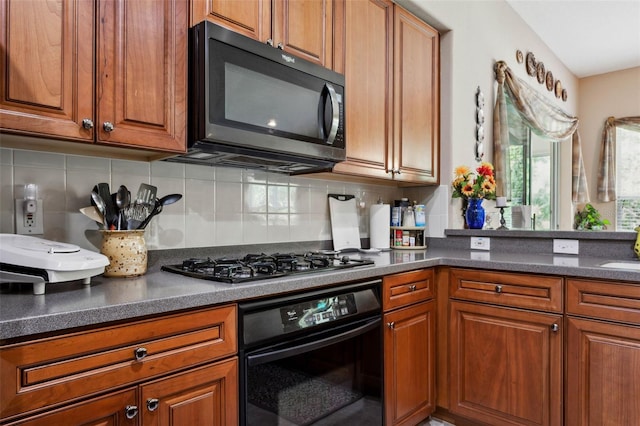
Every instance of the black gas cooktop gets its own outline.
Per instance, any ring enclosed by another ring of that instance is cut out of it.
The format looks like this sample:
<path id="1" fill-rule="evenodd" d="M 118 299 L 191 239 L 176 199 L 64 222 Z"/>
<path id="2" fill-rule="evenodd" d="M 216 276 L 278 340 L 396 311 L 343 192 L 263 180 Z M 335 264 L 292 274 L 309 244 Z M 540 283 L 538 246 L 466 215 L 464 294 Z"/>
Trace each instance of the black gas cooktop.
<path id="1" fill-rule="evenodd" d="M 238 283 L 308 273 L 319 273 L 374 264 L 373 260 L 363 259 L 353 259 L 345 255 L 330 254 L 314 252 L 309 252 L 302 254 L 281 253 L 269 254 L 251 254 L 238 258 L 192 258 L 184 260 L 182 264 L 166 265 L 162 266 L 162 270 L 191 277 L 227 283 Z"/>

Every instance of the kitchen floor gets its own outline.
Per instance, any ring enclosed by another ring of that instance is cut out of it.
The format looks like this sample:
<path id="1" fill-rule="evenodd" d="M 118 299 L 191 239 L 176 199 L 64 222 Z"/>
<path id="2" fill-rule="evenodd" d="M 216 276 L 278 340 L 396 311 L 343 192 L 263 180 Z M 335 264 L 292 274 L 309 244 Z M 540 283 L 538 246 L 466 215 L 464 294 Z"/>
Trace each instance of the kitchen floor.
<path id="1" fill-rule="evenodd" d="M 417 426 L 454 426 L 452 424 L 442 420 L 435 418 L 432 417 L 431 419 L 418 424 Z"/>

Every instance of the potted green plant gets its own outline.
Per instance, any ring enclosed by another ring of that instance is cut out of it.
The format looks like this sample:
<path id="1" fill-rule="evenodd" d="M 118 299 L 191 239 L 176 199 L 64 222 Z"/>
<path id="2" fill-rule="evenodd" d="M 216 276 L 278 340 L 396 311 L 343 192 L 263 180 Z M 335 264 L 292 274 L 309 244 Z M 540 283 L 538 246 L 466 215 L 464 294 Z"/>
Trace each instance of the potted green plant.
<path id="1" fill-rule="evenodd" d="M 598 210 L 589 203 L 587 203 L 582 210 L 577 210 L 577 211 L 574 217 L 574 229 L 579 230 L 601 230 L 606 229 L 606 225 L 610 224 L 610 220 L 603 219 Z"/>

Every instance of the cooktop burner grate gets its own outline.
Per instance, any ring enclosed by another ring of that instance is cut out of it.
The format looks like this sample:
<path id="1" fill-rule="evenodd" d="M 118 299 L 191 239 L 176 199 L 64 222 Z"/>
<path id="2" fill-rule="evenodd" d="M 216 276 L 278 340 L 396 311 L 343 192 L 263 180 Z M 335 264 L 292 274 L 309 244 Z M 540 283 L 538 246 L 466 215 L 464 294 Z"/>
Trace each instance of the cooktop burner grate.
<path id="1" fill-rule="evenodd" d="M 248 254 L 240 258 L 222 258 L 218 259 L 206 258 L 191 258 L 184 260 L 182 264 L 166 265 L 162 266 L 162 270 L 191 277 L 227 283 L 238 283 L 280 277 L 304 273 L 318 273 L 375 264 L 372 260 L 364 259 L 352 259 L 347 256 L 342 256 L 313 252 L 301 254 L 284 253 L 266 254 Z"/>

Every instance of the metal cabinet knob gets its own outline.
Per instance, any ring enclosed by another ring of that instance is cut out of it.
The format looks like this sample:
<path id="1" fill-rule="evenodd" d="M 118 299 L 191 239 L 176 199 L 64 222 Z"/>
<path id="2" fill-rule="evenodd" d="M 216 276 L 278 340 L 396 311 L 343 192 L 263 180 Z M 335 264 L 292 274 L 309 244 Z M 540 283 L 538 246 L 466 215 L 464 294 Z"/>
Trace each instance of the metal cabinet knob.
<path id="1" fill-rule="evenodd" d="M 554 323 L 553 325 L 552 323 L 551 330 L 554 332 L 558 332 L 559 328 L 558 324 Z"/>
<path id="2" fill-rule="evenodd" d="M 498 293 L 502 293 L 502 286 L 500 285 L 496 285 L 495 288 L 495 292 Z"/>
<path id="3" fill-rule="evenodd" d="M 411 292 L 415 291 L 417 287 L 415 286 L 417 285 L 409 285 L 408 287 L 410 292 Z"/>
<path id="4" fill-rule="evenodd" d="M 148 355 L 148 352 L 146 348 L 142 347 L 141 347 L 134 350 L 135 359 L 138 361 L 142 360 L 144 358 Z"/>
<path id="5" fill-rule="evenodd" d="M 271 39 L 267 39 L 266 42 L 267 45 L 272 46 L 273 46 L 273 40 Z"/>
<path id="6" fill-rule="evenodd" d="M 396 174 L 401 174 L 401 170 L 400 169 L 396 169 L 392 172 Z"/>
<path id="7" fill-rule="evenodd" d="M 159 404 L 159 400 L 156 398 L 149 398 L 146 403 L 148 411 L 154 411 L 158 408 Z"/>
<path id="8" fill-rule="evenodd" d="M 284 48 L 283 44 L 284 43 L 280 42 L 277 44 L 277 48 L 281 50 L 285 49 Z"/>
<path id="9" fill-rule="evenodd" d="M 128 419 L 132 419 L 136 417 L 138 413 L 138 407 L 134 405 L 129 405 L 125 407 L 125 417 Z"/>
<path id="10" fill-rule="evenodd" d="M 82 127 L 85 129 L 89 130 L 93 128 L 94 124 L 92 120 L 87 118 L 86 118 L 82 120 Z"/>
<path id="11" fill-rule="evenodd" d="M 112 123 L 107 121 L 103 123 L 103 130 L 106 132 L 112 132 L 114 129 L 115 128 L 113 124 Z"/>
<path id="12" fill-rule="evenodd" d="M 388 322 L 387 324 L 388 328 L 393 330 L 395 325 L 395 322 Z"/>

